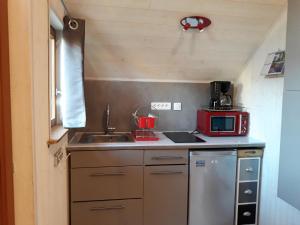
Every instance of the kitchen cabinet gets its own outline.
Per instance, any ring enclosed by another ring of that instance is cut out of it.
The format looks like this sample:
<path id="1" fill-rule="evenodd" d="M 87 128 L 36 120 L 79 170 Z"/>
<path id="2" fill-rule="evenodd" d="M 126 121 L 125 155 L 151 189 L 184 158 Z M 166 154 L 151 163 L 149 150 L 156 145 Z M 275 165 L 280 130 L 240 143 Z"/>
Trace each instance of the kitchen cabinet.
<path id="1" fill-rule="evenodd" d="M 80 202 L 72 205 L 72 225 L 101 225 L 99 224 L 108 225 L 142 225 L 143 221 L 142 217 L 143 211 L 143 201 L 139 199 L 133 199 L 131 200 L 120 200 L 112 201 Z"/>
<path id="2" fill-rule="evenodd" d="M 299 118 L 300 112 L 300 107 L 299 103 L 300 95 L 300 69 L 299 65 L 300 51 L 300 26 L 299 24 L 300 16 L 299 12 L 300 8 L 300 0 L 289 0 L 288 9 L 287 36 L 286 47 L 287 45 L 286 54 L 286 62 L 283 100 L 282 121 L 280 158 L 278 186 L 278 197 L 279 197 L 296 208 L 300 210 L 300 177 L 299 173 L 300 167 L 298 159 L 300 158 L 299 145 L 300 145 L 299 130 L 300 122 Z"/>
<path id="3" fill-rule="evenodd" d="M 286 91 L 294 90 L 300 91 L 300 69 L 299 65 L 300 49 L 300 45 L 299 41 L 300 37 L 300 26 L 299 24 L 300 16 L 299 12 L 300 8 L 300 0 L 289 0 L 288 9 L 288 17 L 287 30 L 286 51 L 286 55 L 285 78 L 285 82 L 284 86 Z"/>
<path id="4" fill-rule="evenodd" d="M 83 151 L 73 152 L 71 158 L 71 169 L 80 168 L 104 167 L 125 166 L 142 166 L 143 164 L 143 151 L 141 150 L 111 150 L 109 151 Z"/>
<path id="5" fill-rule="evenodd" d="M 92 168 L 87 168 L 73 169 L 71 175 L 72 197 L 72 201 L 84 201 L 107 200 L 118 199 L 139 198 L 143 198 L 143 167 L 139 166 L 127 166 L 125 167 L 114 167 Z"/>
<path id="6" fill-rule="evenodd" d="M 172 150 L 102 150 L 97 151 L 85 150 L 72 152 L 70 162 L 70 192 L 71 225 L 96 225 L 100 224 L 111 225 L 188 225 L 188 220 L 189 154 L 188 149 Z M 214 180 L 213 185 L 209 186 L 209 182 L 205 182 L 204 189 L 192 190 L 194 194 L 193 199 L 202 191 L 205 200 L 211 194 L 215 199 L 206 203 L 206 208 L 211 212 L 211 206 L 226 205 L 222 213 L 232 209 L 232 221 L 235 207 L 236 225 L 249 224 L 257 224 L 259 200 L 259 188 L 262 151 L 255 149 L 251 150 L 238 150 L 238 164 L 236 168 L 236 152 L 229 158 L 225 158 L 221 151 L 216 151 L 223 158 L 213 160 L 208 157 L 207 162 L 218 164 L 219 172 L 229 176 L 220 176 L 221 173 L 212 173 L 207 176 L 207 181 Z M 205 170 L 203 160 L 196 160 L 195 165 Z M 217 215 L 220 224 L 225 223 L 220 211 Z M 218 190 L 228 190 L 226 196 L 218 195 Z M 229 177 L 223 186 L 217 183 L 225 177 Z M 203 206 L 200 213 L 196 211 L 197 215 L 203 214 Z M 232 208 L 228 207 L 228 202 L 232 202 Z M 225 162 L 221 167 L 221 160 Z"/>
<path id="7" fill-rule="evenodd" d="M 258 223 L 259 196 L 260 188 L 261 161 L 262 155 L 262 150 L 248 149 L 243 150 L 239 150 L 238 153 L 238 167 L 237 165 L 238 173 L 236 190 L 236 218 L 235 225 L 244 225 L 248 224 L 257 225 Z"/>
<path id="8" fill-rule="evenodd" d="M 144 160 L 145 165 L 144 172 L 144 225 L 187 225 L 188 197 L 188 150 L 146 150 L 144 154 L 145 155 Z"/>
<path id="9" fill-rule="evenodd" d="M 163 166 L 146 166 L 144 172 L 144 225 L 183 225 L 187 224 L 187 214 L 188 192 L 188 165 L 165 165 Z"/>
<path id="10" fill-rule="evenodd" d="M 284 101 L 283 104 L 281 141 L 280 164 L 279 169 L 278 192 L 278 196 L 296 208 L 300 209 L 300 173 L 299 175 L 300 167 L 299 161 L 300 155 L 299 147 L 300 145 L 300 138 L 299 133 L 300 121 L 299 117 L 300 113 L 300 106 L 299 102 L 300 96 L 300 92 L 292 91 L 288 92 L 285 92 L 283 97 Z"/>
<path id="11" fill-rule="evenodd" d="M 187 150 L 146 150 L 144 156 L 144 161 L 145 165 L 170 165 L 187 164 L 188 162 L 188 155 Z"/>
<path id="12" fill-rule="evenodd" d="M 259 174 L 260 159 L 258 158 L 246 158 L 247 160 L 240 159 L 240 169 L 239 180 L 242 181 L 254 180 L 258 180 Z"/>
<path id="13" fill-rule="evenodd" d="M 70 183 L 71 199 L 70 205 L 71 211 L 71 225 L 96 225 L 100 224 L 111 225 L 141 225 L 143 221 L 143 150 L 112 150 L 110 151 L 80 151 L 71 153 Z"/>
<path id="14" fill-rule="evenodd" d="M 117 150 L 95 151 L 81 150 L 83 151 L 72 152 L 71 157 L 70 169 L 71 199 L 70 203 L 71 211 L 71 225 L 96 225 L 100 224 L 111 225 L 154 225 L 187 225 L 188 181 L 188 150 Z"/>
<path id="15" fill-rule="evenodd" d="M 249 204 L 245 205 L 240 205 L 238 208 L 238 220 L 237 224 L 240 225 L 257 224 L 256 222 L 257 206 L 256 204 Z"/>
<path id="16" fill-rule="evenodd" d="M 253 182 L 247 182 L 239 183 L 239 190 L 238 201 L 239 203 L 243 203 L 256 202 L 257 201 L 258 183 L 257 181 Z"/>

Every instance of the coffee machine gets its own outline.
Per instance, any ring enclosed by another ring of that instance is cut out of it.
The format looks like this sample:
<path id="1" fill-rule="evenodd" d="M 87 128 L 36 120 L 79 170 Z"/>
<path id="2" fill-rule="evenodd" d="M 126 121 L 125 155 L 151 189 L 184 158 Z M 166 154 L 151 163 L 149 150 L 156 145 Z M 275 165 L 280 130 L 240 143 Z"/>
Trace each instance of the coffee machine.
<path id="1" fill-rule="evenodd" d="M 233 91 L 233 86 L 231 82 L 229 81 L 215 81 L 210 83 L 211 96 L 210 103 L 210 108 L 216 110 L 230 110 L 233 108 L 232 95 Z"/>

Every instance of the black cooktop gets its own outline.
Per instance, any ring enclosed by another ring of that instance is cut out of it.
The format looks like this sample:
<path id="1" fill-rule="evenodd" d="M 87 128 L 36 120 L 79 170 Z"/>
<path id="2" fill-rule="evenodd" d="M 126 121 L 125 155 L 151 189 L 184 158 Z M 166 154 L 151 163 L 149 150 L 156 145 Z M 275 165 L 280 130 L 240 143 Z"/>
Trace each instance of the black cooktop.
<path id="1" fill-rule="evenodd" d="M 173 142 L 178 143 L 200 143 L 205 142 L 204 140 L 198 137 L 194 136 L 194 135 L 187 132 L 164 132 L 163 134 L 173 141 Z"/>

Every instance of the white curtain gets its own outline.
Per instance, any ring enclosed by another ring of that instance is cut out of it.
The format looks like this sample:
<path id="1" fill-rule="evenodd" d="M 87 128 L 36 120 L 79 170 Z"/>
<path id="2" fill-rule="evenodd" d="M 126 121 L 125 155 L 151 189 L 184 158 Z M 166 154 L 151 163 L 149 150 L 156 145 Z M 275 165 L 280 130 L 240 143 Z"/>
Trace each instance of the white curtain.
<path id="1" fill-rule="evenodd" d="M 84 91 L 84 53 L 85 31 L 85 20 L 75 19 L 78 23 L 78 27 L 75 31 L 69 27 L 69 23 L 70 19 L 66 16 L 64 19 L 64 28 L 60 42 L 60 59 L 61 89 L 62 99 L 61 103 L 62 119 L 63 126 L 66 128 L 80 128 L 86 126 L 86 113 Z"/>

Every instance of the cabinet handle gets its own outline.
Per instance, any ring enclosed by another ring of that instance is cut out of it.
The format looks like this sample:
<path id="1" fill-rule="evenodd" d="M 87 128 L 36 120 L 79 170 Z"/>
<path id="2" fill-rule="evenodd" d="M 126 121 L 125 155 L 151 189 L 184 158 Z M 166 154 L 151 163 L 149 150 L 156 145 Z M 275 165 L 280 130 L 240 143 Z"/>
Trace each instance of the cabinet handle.
<path id="1" fill-rule="evenodd" d="M 247 211 L 243 213 L 243 216 L 248 217 L 250 217 L 252 215 L 251 212 Z"/>
<path id="2" fill-rule="evenodd" d="M 96 207 L 90 208 L 90 211 L 95 211 L 110 210 L 118 210 L 125 209 L 125 206 L 121 205 L 116 205 L 118 206 L 104 207 Z"/>
<path id="3" fill-rule="evenodd" d="M 127 174 L 123 172 L 117 172 L 115 173 L 98 173 L 90 174 L 90 177 L 94 177 L 105 176 L 122 176 Z"/>
<path id="4" fill-rule="evenodd" d="M 179 174 L 183 174 L 183 172 L 181 171 L 159 171 L 155 172 L 151 172 L 152 175 L 172 175 Z"/>
<path id="5" fill-rule="evenodd" d="M 241 134 L 242 132 L 242 116 L 240 113 L 239 118 L 239 129 L 238 133 Z"/>
<path id="6" fill-rule="evenodd" d="M 170 160 L 172 159 L 177 160 L 182 159 L 185 157 L 179 156 L 159 156 L 157 157 L 152 157 L 152 160 Z"/>
<path id="7" fill-rule="evenodd" d="M 247 168 L 244 170 L 249 173 L 253 173 L 254 171 L 255 170 L 251 167 Z"/>
<path id="8" fill-rule="evenodd" d="M 245 151 L 246 154 L 252 154 L 253 155 L 257 153 L 255 150 L 248 150 L 250 151 Z"/>
<path id="9" fill-rule="evenodd" d="M 244 191 L 244 194 L 251 195 L 253 194 L 253 191 L 250 189 L 248 189 Z"/>

